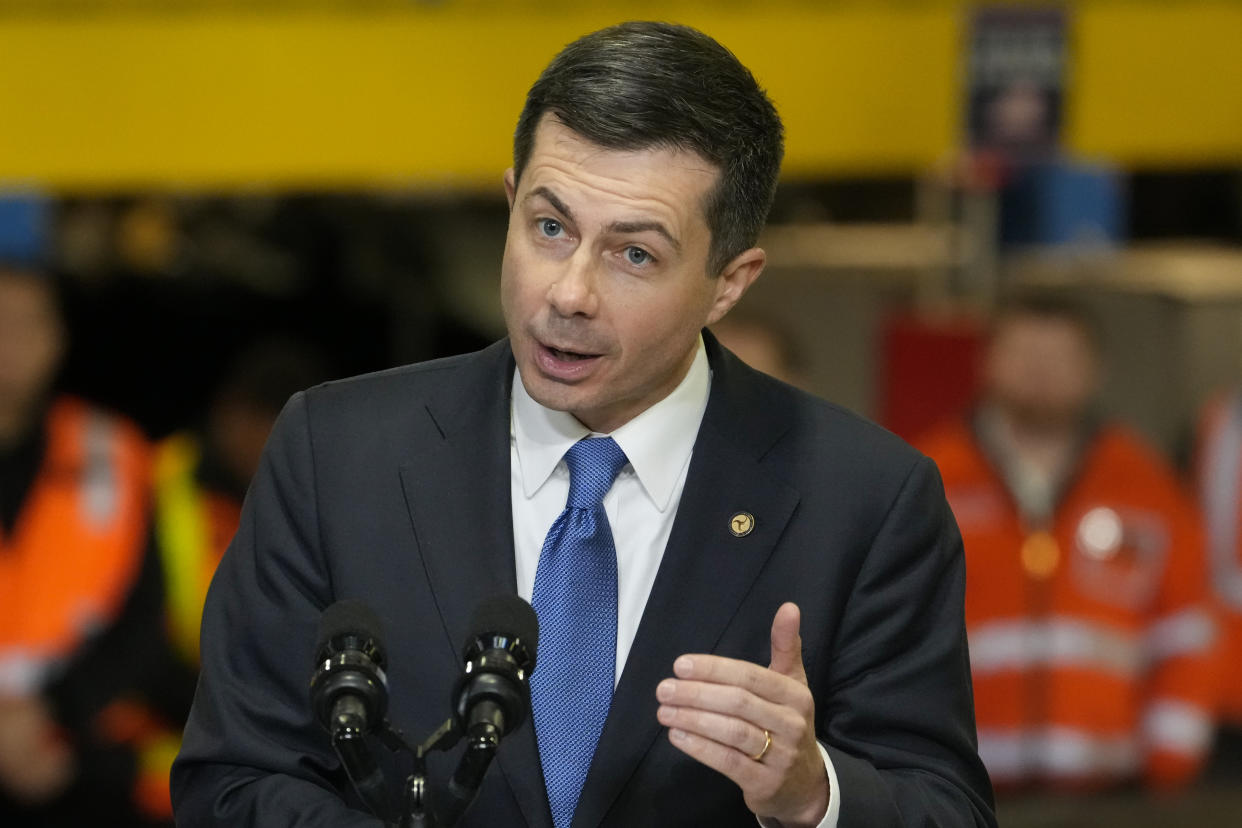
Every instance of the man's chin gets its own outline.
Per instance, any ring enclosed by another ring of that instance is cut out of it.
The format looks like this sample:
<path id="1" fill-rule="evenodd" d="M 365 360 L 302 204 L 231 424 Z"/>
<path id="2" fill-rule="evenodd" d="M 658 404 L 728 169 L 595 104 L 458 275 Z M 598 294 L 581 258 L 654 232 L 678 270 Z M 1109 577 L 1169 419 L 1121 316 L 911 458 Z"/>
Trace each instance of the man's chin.
<path id="1" fill-rule="evenodd" d="M 1026 406 L 1013 411 L 1014 419 L 1019 426 L 1028 430 L 1042 432 L 1057 432 L 1074 430 L 1080 427 L 1086 418 L 1085 411 L 1046 408 L 1044 407 Z"/>
<path id="2" fill-rule="evenodd" d="M 524 387 L 530 397 L 541 405 L 552 410 L 571 412 L 580 409 L 587 395 L 580 383 L 573 383 L 546 376 L 536 368 L 531 368 L 520 373 Z"/>

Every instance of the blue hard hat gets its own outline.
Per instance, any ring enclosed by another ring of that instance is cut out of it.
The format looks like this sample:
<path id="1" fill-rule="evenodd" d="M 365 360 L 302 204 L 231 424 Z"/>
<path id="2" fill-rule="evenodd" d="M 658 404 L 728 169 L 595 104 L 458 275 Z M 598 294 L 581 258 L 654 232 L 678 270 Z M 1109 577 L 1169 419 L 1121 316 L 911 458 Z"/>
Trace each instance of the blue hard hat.
<path id="1" fill-rule="evenodd" d="M 0 261 L 24 265 L 39 265 L 46 260 L 49 248 L 51 224 L 51 203 L 46 197 L 31 193 L 11 193 L 0 193 Z"/>

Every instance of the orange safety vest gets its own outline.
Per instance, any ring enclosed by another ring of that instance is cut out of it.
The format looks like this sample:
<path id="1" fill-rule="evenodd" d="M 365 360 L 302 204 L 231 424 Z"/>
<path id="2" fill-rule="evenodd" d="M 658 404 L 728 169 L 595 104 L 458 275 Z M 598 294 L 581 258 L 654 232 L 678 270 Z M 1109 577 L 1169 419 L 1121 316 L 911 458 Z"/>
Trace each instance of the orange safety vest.
<path id="1" fill-rule="evenodd" d="M 56 400 L 47 415 L 45 459 L 9 538 L 0 533 L 0 692 L 30 694 L 39 692 L 51 677 L 91 636 L 107 628 L 119 615 L 139 572 L 145 547 L 149 448 L 135 428 L 70 398 Z"/>
<path id="2" fill-rule="evenodd" d="M 1208 605 L 1202 553 L 1202 532 L 1195 509 L 1163 462 L 1132 435 L 1117 427 L 1102 428 L 1084 449 L 1076 476 L 1068 483 L 1048 527 L 1026 526 L 1001 476 L 964 422 L 930 433 L 921 448 L 938 463 L 963 538 L 967 565 L 966 612 L 981 757 L 999 789 L 1036 785 L 1058 788 L 1096 788 L 1143 776 L 1152 786 L 1168 788 L 1188 782 L 1203 760 L 1211 742 L 1217 672 L 1214 619 Z"/>
<path id="3" fill-rule="evenodd" d="M 1223 662 L 1221 681 L 1221 718 L 1237 726 L 1242 726 L 1242 531 L 1242 393 L 1216 398 L 1206 407 L 1200 423 L 1196 464 L 1199 491 L 1208 535 L 1208 561 L 1213 591 L 1221 611 Z"/>

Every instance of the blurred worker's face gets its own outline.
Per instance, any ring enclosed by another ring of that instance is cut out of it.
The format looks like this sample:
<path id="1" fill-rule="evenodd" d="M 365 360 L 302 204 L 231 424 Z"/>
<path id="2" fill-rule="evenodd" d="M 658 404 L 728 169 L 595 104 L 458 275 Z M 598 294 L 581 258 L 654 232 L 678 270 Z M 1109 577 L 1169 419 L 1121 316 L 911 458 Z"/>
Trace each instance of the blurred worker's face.
<path id="1" fill-rule="evenodd" d="M 749 366 L 792 385 L 801 385 L 802 379 L 791 365 L 774 333 L 760 324 L 747 321 L 737 322 L 730 316 L 711 329 L 721 343 Z"/>
<path id="2" fill-rule="evenodd" d="M 51 288 L 37 276 L 0 271 L 0 438 L 12 439 L 18 435 L 9 432 L 24 425 L 32 407 L 47 389 L 55 375 L 64 347 L 62 325 Z"/>
<path id="3" fill-rule="evenodd" d="M 704 211 L 705 197 L 717 181 L 718 171 L 696 154 L 666 149 L 615 152 L 585 141 L 552 117 L 545 117 L 536 131 L 534 147 L 519 184 L 510 169 L 504 178 L 511 211 L 502 271 L 502 303 L 512 347 L 525 389 L 546 407 L 569 412 L 594 431 L 610 432 L 668 395 L 684 377 L 692 361 L 700 329 L 727 313 L 763 268 L 764 253 L 755 248 L 738 255 L 716 278 L 708 274 L 707 263 L 711 238 Z"/>
<path id="4" fill-rule="evenodd" d="M 1035 427 L 1059 427 L 1073 425 L 1084 415 L 1096 391 L 1099 378 L 1098 360 L 1087 334 L 1075 322 L 1059 317 L 1017 314 L 1000 322 L 988 349 L 985 370 L 985 382 L 990 399 L 1019 421 Z"/>
<path id="5" fill-rule="evenodd" d="M 235 399 L 222 399 L 216 401 L 211 410 L 209 420 L 210 440 L 219 460 L 240 492 L 246 490 L 258 470 L 265 445 L 278 413 L 261 406 Z"/>

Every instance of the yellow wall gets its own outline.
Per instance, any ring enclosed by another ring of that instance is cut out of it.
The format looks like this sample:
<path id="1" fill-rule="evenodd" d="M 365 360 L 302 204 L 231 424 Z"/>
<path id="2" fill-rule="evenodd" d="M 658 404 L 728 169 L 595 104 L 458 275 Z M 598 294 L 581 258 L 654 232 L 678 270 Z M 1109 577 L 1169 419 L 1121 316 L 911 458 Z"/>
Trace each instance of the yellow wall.
<path id="1" fill-rule="evenodd" d="M 1080 4 L 1075 32 L 1077 59 L 1072 75 L 1068 138 L 1072 148 L 1084 153 L 1115 158 L 1130 165 L 1213 163 L 1242 164 L 1242 1 L 1192 2 L 1174 0 L 1120 3 L 1107 2 Z"/>
<path id="2" fill-rule="evenodd" d="M 74 191 L 153 186 L 204 188 L 389 185 L 495 187 L 509 157 L 511 132 L 525 90 L 555 50 L 578 35 L 628 16 L 673 17 L 700 26 L 731 47 L 769 89 L 787 123 L 787 175 L 922 170 L 952 153 L 960 119 L 961 47 L 965 17 L 961 3 L 766 2 L 639 4 L 536 3 L 447 2 L 439 7 L 382 3 L 356 11 L 331 3 L 299 12 L 293 2 L 257 12 L 229 3 L 171 13 L 140 3 L 125 10 L 62 16 L 0 12 L 0 179 Z M 1100 1 L 1079 4 L 1074 31 L 1076 55 L 1071 77 L 1068 143 L 1076 150 L 1129 163 L 1242 163 L 1242 2 L 1125 3 Z"/>

